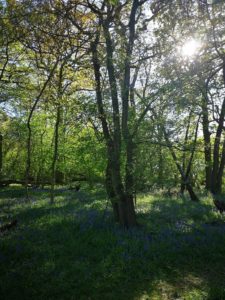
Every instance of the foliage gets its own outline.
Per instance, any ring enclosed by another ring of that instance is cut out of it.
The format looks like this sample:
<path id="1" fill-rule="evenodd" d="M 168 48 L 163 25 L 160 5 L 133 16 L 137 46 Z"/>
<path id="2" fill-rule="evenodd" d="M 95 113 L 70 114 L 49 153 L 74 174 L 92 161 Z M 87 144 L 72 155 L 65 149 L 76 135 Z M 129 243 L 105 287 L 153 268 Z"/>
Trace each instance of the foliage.
<path id="1" fill-rule="evenodd" d="M 135 183 L 131 190 L 145 190 L 153 188 L 170 188 L 179 186 L 182 180 L 164 137 L 163 130 L 166 131 L 180 165 L 187 166 L 193 147 L 195 147 L 189 180 L 197 183 L 197 187 L 212 190 L 207 184 L 207 172 L 219 177 L 217 164 L 223 170 L 224 158 L 224 128 L 219 121 L 223 116 L 224 83 L 222 71 L 223 58 L 224 22 L 223 4 L 211 5 L 200 1 L 189 1 L 183 5 L 183 1 L 174 0 L 169 2 L 154 0 L 149 7 L 147 1 L 120 3 L 120 1 L 110 1 L 101 7 L 100 2 L 91 4 L 87 1 L 41 1 L 7 1 L 1 8 L 0 60 L 1 132 L 4 136 L 3 145 L 3 179 L 24 179 L 28 161 L 28 151 L 31 154 L 29 176 L 37 181 L 49 181 L 52 176 L 52 167 L 57 109 L 59 104 L 62 115 L 59 121 L 59 152 L 56 156 L 56 171 L 69 181 L 81 174 L 91 182 L 96 181 L 102 182 L 109 155 L 101 121 L 102 116 L 98 108 L 95 92 L 96 83 L 91 54 L 91 48 L 98 32 L 98 44 L 95 52 L 99 58 L 100 86 L 105 116 L 110 134 L 115 130 L 114 120 L 116 115 L 113 108 L 111 96 L 112 91 L 107 66 L 107 40 L 100 19 L 110 17 L 108 28 L 112 44 L 112 60 L 118 97 L 119 123 L 123 123 L 127 113 L 127 133 L 121 135 L 121 152 L 118 158 L 122 183 L 124 185 L 127 169 L 134 178 Z M 182 53 L 182 46 L 191 39 L 197 39 L 201 44 L 200 49 L 192 56 L 185 57 Z M 139 4 L 136 10 L 137 20 L 133 29 L 127 24 L 133 3 Z M 126 148 L 134 148 L 133 164 L 127 166 Z M 200 123 L 196 146 L 193 141 L 195 126 L 200 114 Z M 129 99 L 125 101 L 126 91 L 124 77 L 129 78 Z M 127 147 L 127 142 L 125 136 L 129 136 L 132 146 Z M 128 100 L 128 111 L 123 109 Z M 126 77 L 125 74 L 129 69 L 130 75 Z"/>

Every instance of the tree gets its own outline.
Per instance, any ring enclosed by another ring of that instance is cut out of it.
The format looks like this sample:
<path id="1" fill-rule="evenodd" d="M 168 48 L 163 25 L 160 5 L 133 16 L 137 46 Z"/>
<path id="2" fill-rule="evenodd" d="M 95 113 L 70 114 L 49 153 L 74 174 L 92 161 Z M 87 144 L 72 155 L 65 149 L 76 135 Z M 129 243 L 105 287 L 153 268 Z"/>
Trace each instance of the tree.
<path id="1" fill-rule="evenodd" d="M 163 77 L 170 81 L 174 82 L 176 90 L 182 89 L 184 94 L 191 94 L 195 101 L 189 104 L 194 108 L 199 107 L 202 112 L 201 127 L 204 139 L 205 171 L 205 187 L 215 194 L 221 192 L 224 166 L 224 127 L 224 89 L 223 85 L 224 53 L 223 47 L 224 43 L 224 30 L 222 21 L 224 18 L 224 3 L 210 4 L 205 1 L 194 1 L 184 2 L 174 0 L 167 7 L 159 18 L 160 24 L 155 33 L 160 37 L 159 44 L 166 64 L 163 73 Z M 192 39 L 197 39 L 200 43 L 198 52 L 188 58 L 182 55 L 182 48 L 184 44 Z M 174 18 L 174 12 L 171 7 L 175 8 L 176 18 Z M 166 73 L 170 70 L 170 79 Z M 173 47 L 176 42 L 177 48 Z"/>
<path id="2" fill-rule="evenodd" d="M 137 24 L 141 19 L 143 22 L 144 11 L 142 7 L 145 1 L 139 1 L 135 0 L 124 4 L 118 3 L 112 4 L 104 0 L 99 7 L 88 2 L 88 6 L 95 15 L 96 21 L 98 25 L 95 36 L 91 43 L 92 59 L 95 77 L 96 95 L 99 117 L 101 121 L 105 140 L 107 147 L 107 158 L 108 160 L 106 174 L 108 195 L 111 200 L 114 210 L 114 214 L 122 226 L 128 227 L 136 225 L 136 220 L 133 197 L 134 189 L 134 150 L 135 152 L 134 140 L 140 124 L 150 107 L 149 103 L 137 111 L 134 105 L 133 93 L 136 74 L 133 75 L 131 71 L 135 52 L 138 32 L 137 31 Z M 112 121 L 109 117 L 106 111 L 106 106 L 103 97 L 103 87 L 101 72 L 103 66 L 100 62 L 99 44 L 104 40 L 105 44 L 104 52 L 106 63 L 107 76 L 108 86 L 110 93 L 112 112 Z M 114 51 L 121 52 L 121 56 L 117 56 Z M 116 74 L 120 72 L 119 78 L 117 81 Z M 115 43 L 118 36 L 119 43 Z M 125 165 L 124 170 L 122 166 L 123 161 Z M 124 22 L 122 22 L 122 14 L 124 18 Z"/>

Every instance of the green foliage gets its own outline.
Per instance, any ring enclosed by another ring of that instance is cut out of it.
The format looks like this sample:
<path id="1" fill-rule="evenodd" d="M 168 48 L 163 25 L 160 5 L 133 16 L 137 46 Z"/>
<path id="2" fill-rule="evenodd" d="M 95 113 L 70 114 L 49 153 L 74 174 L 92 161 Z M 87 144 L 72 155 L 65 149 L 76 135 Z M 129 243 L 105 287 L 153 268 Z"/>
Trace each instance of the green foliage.
<path id="1" fill-rule="evenodd" d="M 92 128 L 91 127 L 65 128 L 61 126 L 61 134 L 59 142 L 58 171 L 62 172 L 69 183 L 74 178 L 82 177 L 91 182 L 103 181 L 105 166 L 105 151 L 104 144 L 98 141 Z M 26 144 L 27 130 L 23 118 L 8 118 L 2 123 L 0 128 L 4 136 L 4 158 L 3 173 L 5 178 L 20 179 L 24 178 L 26 163 Z M 39 112 L 32 120 L 32 167 L 31 176 L 38 181 L 45 181 L 49 182 L 51 175 L 51 167 L 53 151 L 52 144 L 54 133 L 54 123 L 51 122 L 52 116 L 47 113 L 43 113 Z"/>
<path id="2" fill-rule="evenodd" d="M 117 5 L 119 2 L 119 0 L 110 0 L 109 3 L 113 5 Z"/>

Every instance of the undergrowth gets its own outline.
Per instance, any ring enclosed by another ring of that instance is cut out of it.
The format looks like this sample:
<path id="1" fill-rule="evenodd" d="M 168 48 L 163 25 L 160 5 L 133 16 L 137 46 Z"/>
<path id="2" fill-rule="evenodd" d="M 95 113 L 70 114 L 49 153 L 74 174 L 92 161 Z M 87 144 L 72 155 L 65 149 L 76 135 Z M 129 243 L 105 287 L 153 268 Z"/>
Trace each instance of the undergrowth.
<path id="1" fill-rule="evenodd" d="M 202 195 L 200 203 L 193 203 L 187 198 L 168 198 L 153 194 L 139 195 L 136 207 L 139 227 L 127 230 L 119 227 L 113 220 L 111 208 L 103 191 L 82 189 L 78 192 L 61 189 L 57 190 L 54 206 L 49 204 L 49 191 L 32 191 L 30 201 L 26 202 L 25 191 L 19 188 L 1 189 L 0 196 L 0 220 L 3 225 L 13 218 L 18 220 L 18 225 L 16 229 L 0 235 L 0 299 L 138 299 L 188 299 L 192 300 L 209 299 L 214 300 L 225 299 L 225 218 L 216 211 L 210 198 Z"/>

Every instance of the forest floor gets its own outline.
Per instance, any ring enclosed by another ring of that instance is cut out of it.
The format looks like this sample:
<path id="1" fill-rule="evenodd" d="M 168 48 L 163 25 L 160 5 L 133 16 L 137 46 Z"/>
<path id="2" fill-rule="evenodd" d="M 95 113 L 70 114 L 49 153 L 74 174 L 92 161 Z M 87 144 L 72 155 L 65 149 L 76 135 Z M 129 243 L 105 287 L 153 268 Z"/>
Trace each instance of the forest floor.
<path id="1" fill-rule="evenodd" d="M 19 220 L 16 228 L 0 234 L 0 300 L 60 299 L 133 300 L 142 300 L 146 299 L 155 300 L 179 299 L 198 300 L 205 299 L 216 300 L 225 299 L 225 216 L 221 216 L 215 209 L 209 198 L 201 196 L 201 203 L 193 203 L 187 198 L 167 198 L 160 195 L 147 194 L 139 195 L 137 203 L 138 222 L 142 225 L 135 229 L 127 230 L 122 229 L 113 222 L 111 209 L 102 190 L 90 190 L 83 188 L 78 192 L 60 189 L 56 192 L 55 205 L 50 205 L 48 191 L 32 191 L 30 203 L 26 202 L 24 189 L 14 187 L 0 190 L 0 220 L 3 225 L 13 218 Z"/>

